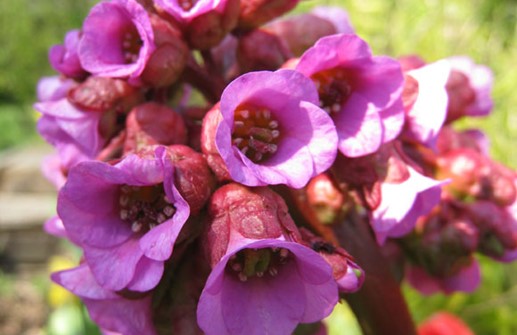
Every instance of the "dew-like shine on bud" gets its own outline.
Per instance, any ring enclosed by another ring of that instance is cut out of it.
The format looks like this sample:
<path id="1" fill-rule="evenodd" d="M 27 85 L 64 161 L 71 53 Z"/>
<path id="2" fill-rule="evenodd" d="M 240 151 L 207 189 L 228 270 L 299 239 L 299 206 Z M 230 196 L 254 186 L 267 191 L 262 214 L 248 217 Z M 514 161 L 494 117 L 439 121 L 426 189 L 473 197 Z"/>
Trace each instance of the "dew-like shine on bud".
<path id="1" fill-rule="evenodd" d="M 235 111 L 232 138 L 233 145 L 237 146 L 241 152 L 254 162 L 257 163 L 266 160 L 277 151 L 280 135 L 279 122 L 275 119 L 270 110 L 266 108 L 258 107 L 250 105 L 242 105 Z"/>
<path id="2" fill-rule="evenodd" d="M 291 257 L 291 253 L 289 250 L 282 248 L 265 248 L 263 249 L 245 249 L 240 251 L 231 257 L 226 268 L 228 272 L 236 276 L 240 281 L 245 282 L 252 277 L 256 277 L 261 278 L 265 276 L 275 277 L 278 273 L 280 268 L 289 261 Z"/>
<path id="3" fill-rule="evenodd" d="M 175 214 L 176 209 L 165 195 L 162 184 L 148 186 L 136 186 L 124 185 L 120 187 L 119 204 L 119 214 L 120 218 L 131 226 L 131 230 L 136 233 L 145 233 L 160 224 L 171 218 Z"/>
<path id="4" fill-rule="evenodd" d="M 316 86 L 320 100 L 320 107 L 325 110 L 329 114 L 334 114 L 340 112 L 342 108 L 352 93 L 353 89 L 349 79 L 350 76 L 346 70 L 335 68 L 318 72 L 312 75 L 311 78 Z"/>

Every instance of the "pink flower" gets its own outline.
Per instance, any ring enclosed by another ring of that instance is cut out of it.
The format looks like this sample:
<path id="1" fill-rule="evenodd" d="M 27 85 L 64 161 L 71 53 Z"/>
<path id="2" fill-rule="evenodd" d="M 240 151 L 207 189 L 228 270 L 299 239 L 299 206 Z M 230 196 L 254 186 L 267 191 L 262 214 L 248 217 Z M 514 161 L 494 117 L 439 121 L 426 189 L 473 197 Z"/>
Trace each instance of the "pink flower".
<path id="1" fill-rule="evenodd" d="M 162 275 L 165 261 L 171 256 L 176 239 L 189 215 L 189 207 L 174 185 L 173 174 L 174 169 L 164 147 L 158 147 L 154 153 L 144 152 L 129 155 L 114 165 L 96 161 L 83 162 L 71 169 L 66 183 L 60 191 L 57 209 L 70 240 L 84 249 L 85 257 L 97 282 L 106 289 L 117 291 L 125 288 L 135 291 L 148 291 L 156 286 Z"/>
<path id="2" fill-rule="evenodd" d="M 291 334 L 298 323 L 308 323 L 317 321 L 329 315 L 338 299 L 336 282 L 334 281 L 330 267 L 317 253 L 297 243 L 271 239 L 252 241 L 228 251 L 212 271 L 200 298 L 197 311 L 199 327 L 208 335 L 241 334 Z"/>
<path id="3" fill-rule="evenodd" d="M 371 224 L 378 242 L 382 245 L 388 237 L 401 237 L 408 233 L 414 228 L 416 221 L 421 215 L 425 215 L 440 202 L 441 186 L 447 182 L 432 179 L 424 176 L 417 172 L 412 167 L 407 166 L 409 173 L 409 178 L 399 183 L 382 182 L 381 187 L 381 201 L 378 207 L 371 212 Z"/>
<path id="4" fill-rule="evenodd" d="M 148 14 L 142 6 L 134 0 L 115 0 L 110 2 L 102 1 L 92 8 L 83 25 L 81 38 L 79 44 L 78 55 L 83 68 L 92 74 L 104 77 L 128 77 L 132 79 L 137 78 L 142 73 L 148 60 L 155 48 L 153 32 Z"/>
<path id="5" fill-rule="evenodd" d="M 221 97 L 220 112 L 222 118 L 216 130 L 215 145 L 233 180 L 249 186 L 284 184 L 294 188 L 300 188 L 306 185 L 309 179 L 328 169 L 333 162 L 337 152 L 337 137 L 333 123 L 329 116 L 316 105 L 318 100 L 317 93 L 310 81 L 302 75 L 292 70 L 281 70 L 274 72 L 250 72 L 238 78 L 228 85 Z"/>
<path id="6" fill-rule="evenodd" d="M 373 57 L 367 44 L 355 34 L 339 34 L 322 38 L 312 47 L 303 54 L 295 69 L 312 79 L 318 89 L 320 106 L 330 114 L 336 126 L 339 140 L 338 145 L 340 151 L 345 155 L 351 157 L 361 156 L 375 152 L 381 145 L 395 138 L 400 132 L 404 119 L 404 113 L 401 97 L 404 79 L 399 63 L 391 58 L 380 56 Z"/>

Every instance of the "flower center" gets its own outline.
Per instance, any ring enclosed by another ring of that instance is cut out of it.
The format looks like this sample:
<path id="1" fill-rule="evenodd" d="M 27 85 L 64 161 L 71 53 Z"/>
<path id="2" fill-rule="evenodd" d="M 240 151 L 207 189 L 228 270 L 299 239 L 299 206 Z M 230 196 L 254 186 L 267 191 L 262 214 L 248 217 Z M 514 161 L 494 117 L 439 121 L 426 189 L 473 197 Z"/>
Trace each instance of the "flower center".
<path id="1" fill-rule="evenodd" d="M 267 159 L 276 152 L 280 136 L 279 123 L 272 115 L 271 111 L 266 108 L 246 105 L 239 106 L 235 112 L 234 119 L 234 124 L 232 136 L 232 143 L 245 155 L 251 160 L 256 163 Z"/>
<path id="2" fill-rule="evenodd" d="M 197 0 L 178 0 L 178 3 L 181 8 L 185 11 L 188 11 L 196 4 Z"/>
<path id="3" fill-rule="evenodd" d="M 176 210 L 174 206 L 166 196 L 163 189 L 163 184 L 148 186 L 140 186 L 122 185 L 120 188 L 119 202 L 120 210 L 119 214 L 121 219 L 130 225 L 133 232 L 138 233 L 146 233 L 157 225 L 169 219 L 175 214 Z"/>
<path id="4" fill-rule="evenodd" d="M 226 268 L 230 273 L 237 276 L 240 281 L 245 282 L 251 277 L 257 277 L 262 278 L 265 274 L 274 277 L 278 274 L 279 267 L 288 262 L 292 257 L 291 253 L 288 249 L 280 248 L 265 248 L 263 249 L 245 249 L 240 251 L 231 257 Z"/>
<path id="5" fill-rule="evenodd" d="M 142 39 L 141 39 L 137 29 L 133 26 L 131 26 L 126 28 L 122 38 L 122 51 L 125 63 L 128 64 L 136 62 L 138 59 L 139 53 L 143 43 Z"/>
<path id="6" fill-rule="evenodd" d="M 352 93 L 352 87 L 349 81 L 350 76 L 346 70 L 333 68 L 333 69 L 326 70 L 315 73 L 311 78 L 317 87 L 320 100 L 320 107 L 330 114 L 339 112 Z"/>

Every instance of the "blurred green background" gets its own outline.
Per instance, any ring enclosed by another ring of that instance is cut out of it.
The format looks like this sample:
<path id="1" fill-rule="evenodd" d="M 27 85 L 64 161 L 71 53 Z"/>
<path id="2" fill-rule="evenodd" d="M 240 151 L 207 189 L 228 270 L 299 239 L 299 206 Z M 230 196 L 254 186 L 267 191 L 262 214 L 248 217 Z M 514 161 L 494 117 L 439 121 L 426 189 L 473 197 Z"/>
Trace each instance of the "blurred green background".
<path id="1" fill-rule="evenodd" d="M 478 63 L 486 64 L 493 69 L 495 76 L 493 95 L 495 103 L 494 113 L 488 118 L 462 121 L 460 127 L 479 127 L 488 133 L 492 143 L 492 154 L 496 159 L 517 169 L 517 155 L 513 153 L 517 133 L 517 113 L 513 110 L 517 103 L 517 72 L 514 65 L 517 59 L 517 0 L 339 0 L 325 1 L 305 0 L 300 2 L 297 11 L 304 11 L 316 5 L 338 5 L 348 10 L 351 20 L 359 35 L 369 42 L 375 54 L 385 54 L 395 57 L 416 52 L 429 62 L 453 55 L 468 55 Z M 35 100 L 35 86 L 39 77 L 54 74 L 48 63 L 47 52 L 51 45 L 61 43 L 66 31 L 79 27 L 87 12 L 95 2 L 91 0 L 19 0 L 15 1 L 0 1 L 0 101 L 0 150 L 10 149 L 40 141 L 34 130 L 36 114 L 31 107 Z M 498 264 L 483 258 L 481 262 L 483 270 L 483 282 L 478 291 L 471 295 L 459 294 L 423 297 L 408 287 L 404 288 L 410 307 L 417 322 L 421 321 L 437 310 L 447 310 L 458 314 L 479 334 L 491 334 L 506 335 L 517 334 L 517 264 Z M 344 318 L 333 318 L 330 329 L 332 334 L 354 334 L 349 315 Z M 9 278 L 0 273 L 0 293 L 9 289 Z"/>

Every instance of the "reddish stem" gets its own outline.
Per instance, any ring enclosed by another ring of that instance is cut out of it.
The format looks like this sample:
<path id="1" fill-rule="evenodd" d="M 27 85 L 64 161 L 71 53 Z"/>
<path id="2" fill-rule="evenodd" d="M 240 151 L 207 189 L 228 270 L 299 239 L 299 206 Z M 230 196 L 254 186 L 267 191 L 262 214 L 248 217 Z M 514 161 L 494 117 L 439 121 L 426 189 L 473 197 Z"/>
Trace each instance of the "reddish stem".
<path id="1" fill-rule="evenodd" d="M 388 260 L 384 258 L 366 220 L 355 213 L 351 213 L 343 223 L 335 226 L 334 230 L 341 245 L 352 255 L 365 272 L 365 281 L 362 287 L 358 292 L 344 296 L 357 318 L 364 335 L 416 335 L 415 327 L 399 285 L 390 271 Z"/>
<path id="2" fill-rule="evenodd" d="M 218 102 L 223 91 L 225 87 L 225 83 L 223 79 L 212 75 L 204 68 L 197 63 L 192 56 L 187 62 L 186 67 L 182 76 L 182 79 L 187 82 L 200 91 L 209 102 L 214 103 Z"/>

